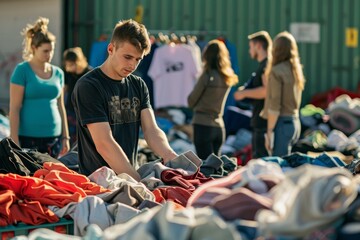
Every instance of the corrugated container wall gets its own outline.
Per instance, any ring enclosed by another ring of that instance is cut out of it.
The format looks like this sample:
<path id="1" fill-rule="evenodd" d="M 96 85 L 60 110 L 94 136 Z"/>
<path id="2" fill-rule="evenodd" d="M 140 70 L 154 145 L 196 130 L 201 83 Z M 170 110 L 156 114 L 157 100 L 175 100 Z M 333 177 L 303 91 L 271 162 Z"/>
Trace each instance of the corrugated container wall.
<path id="1" fill-rule="evenodd" d="M 102 36 L 109 36 L 116 22 L 122 19 L 137 18 L 141 20 L 151 32 L 156 33 L 160 30 L 166 34 L 173 32 L 180 34 L 194 34 L 205 33 L 206 40 L 221 36 L 225 37 L 237 47 L 237 54 L 240 70 L 240 83 L 244 82 L 258 64 L 249 58 L 247 35 L 259 30 L 267 30 L 273 38 L 278 32 L 286 30 L 295 34 L 298 40 L 298 45 L 305 75 L 307 80 L 303 103 L 307 103 L 314 94 L 328 90 L 333 87 L 338 86 L 354 92 L 360 80 L 360 52 L 358 44 L 358 33 L 360 26 L 360 15 L 358 11 L 360 7 L 360 1 L 356 0 L 74 0 L 65 2 L 67 6 L 67 31 L 66 46 L 79 45 L 83 47 L 86 52 L 90 51 L 91 43 Z"/>

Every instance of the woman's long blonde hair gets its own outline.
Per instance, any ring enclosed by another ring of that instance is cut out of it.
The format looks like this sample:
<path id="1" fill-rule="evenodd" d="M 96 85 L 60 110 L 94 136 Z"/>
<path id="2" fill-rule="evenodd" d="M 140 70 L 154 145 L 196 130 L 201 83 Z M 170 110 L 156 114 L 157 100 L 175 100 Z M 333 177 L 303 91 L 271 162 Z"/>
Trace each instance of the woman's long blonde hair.
<path id="1" fill-rule="evenodd" d="M 224 43 L 218 40 L 211 40 L 206 46 L 203 52 L 203 56 L 202 57 L 204 65 L 204 72 L 214 69 L 218 70 L 221 76 L 223 76 L 227 85 L 231 86 L 235 85 L 238 81 L 238 76 L 234 72 L 231 66 L 230 57 L 229 53 Z"/>
<path id="2" fill-rule="evenodd" d="M 21 33 L 24 37 L 23 44 L 23 55 L 22 55 L 24 60 L 31 60 L 33 56 L 32 46 L 37 47 L 44 43 L 54 43 L 56 39 L 54 35 L 50 32 L 48 31 L 48 27 L 49 19 L 43 17 L 39 17 L 33 25 L 29 24 L 25 27 Z"/>
<path id="3" fill-rule="evenodd" d="M 285 31 L 278 34 L 275 38 L 273 44 L 272 58 L 269 60 L 265 74 L 268 78 L 272 67 L 280 63 L 285 61 L 289 61 L 292 67 L 292 71 L 295 79 L 295 84 L 303 91 L 305 84 L 305 80 L 299 55 L 298 48 L 295 38 L 289 32 Z"/>

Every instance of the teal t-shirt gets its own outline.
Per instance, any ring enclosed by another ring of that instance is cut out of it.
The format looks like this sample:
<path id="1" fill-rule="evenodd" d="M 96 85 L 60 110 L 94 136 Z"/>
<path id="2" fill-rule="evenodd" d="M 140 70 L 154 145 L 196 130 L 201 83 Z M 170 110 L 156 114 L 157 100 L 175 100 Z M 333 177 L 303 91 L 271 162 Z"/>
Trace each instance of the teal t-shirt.
<path id="1" fill-rule="evenodd" d="M 48 79 L 42 79 L 35 74 L 28 62 L 23 62 L 17 65 L 11 77 L 11 83 L 23 86 L 24 88 L 24 94 L 22 106 L 20 113 L 19 135 L 31 137 L 53 137 L 61 135 L 62 129 L 61 118 L 57 103 L 57 99 L 60 95 L 62 91 L 64 83 L 64 73 L 60 68 L 52 65 L 52 76 Z"/>

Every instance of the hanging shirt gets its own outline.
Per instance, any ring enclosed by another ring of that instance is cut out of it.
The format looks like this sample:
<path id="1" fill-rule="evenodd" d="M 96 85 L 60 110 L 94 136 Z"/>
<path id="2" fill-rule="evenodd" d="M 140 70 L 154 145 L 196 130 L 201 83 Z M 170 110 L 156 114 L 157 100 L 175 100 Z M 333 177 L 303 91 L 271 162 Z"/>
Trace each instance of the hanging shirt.
<path id="1" fill-rule="evenodd" d="M 149 54 L 144 57 L 135 71 L 134 74 L 142 78 L 145 82 L 148 88 L 150 98 L 150 102 L 152 107 L 155 108 L 154 101 L 153 86 L 153 82 L 151 78 L 148 74 L 149 69 L 155 52 L 156 50 L 160 45 L 159 43 L 154 43 L 151 45 L 151 49 Z"/>
<path id="2" fill-rule="evenodd" d="M 198 68 L 201 69 L 202 67 L 202 63 L 201 50 L 199 46 L 198 46 L 194 40 L 190 39 L 189 39 L 187 44 L 190 48 L 193 54 L 195 60 L 195 64 L 196 62 Z"/>
<path id="3" fill-rule="evenodd" d="M 196 78 L 200 72 L 200 70 L 194 59 L 193 54 L 189 47 L 182 44 L 176 45 L 172 44 L 170 45 L 164 45 L 160 47 L 155 51 L 152 62 L 149 69 L 148 74 L 153 80 L 154 88 L 154 102 L 156 107 L 158 108 L 170 106 L 187 106 L 187 97 L 192 90 L 195 84 Z"/>

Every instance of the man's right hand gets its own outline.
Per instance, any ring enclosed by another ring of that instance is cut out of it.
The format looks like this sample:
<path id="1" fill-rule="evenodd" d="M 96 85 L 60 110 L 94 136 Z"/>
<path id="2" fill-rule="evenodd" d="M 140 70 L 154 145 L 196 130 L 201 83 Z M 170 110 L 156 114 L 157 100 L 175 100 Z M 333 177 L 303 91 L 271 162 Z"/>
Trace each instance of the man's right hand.
<path id="1" fill-rule="evenodd" d="M 141 181 L 140 176 L 135 169 L 131 164 L 125 153 L 119 144 L 115 140 L 112 135 L 109 123 L 107 122 L 100 122 L 96 123 L 86 124 L 96 147 L 97 151 L 108 164 L 117 174 L 124 173 L 128 174 L 136 180 Z"/>

